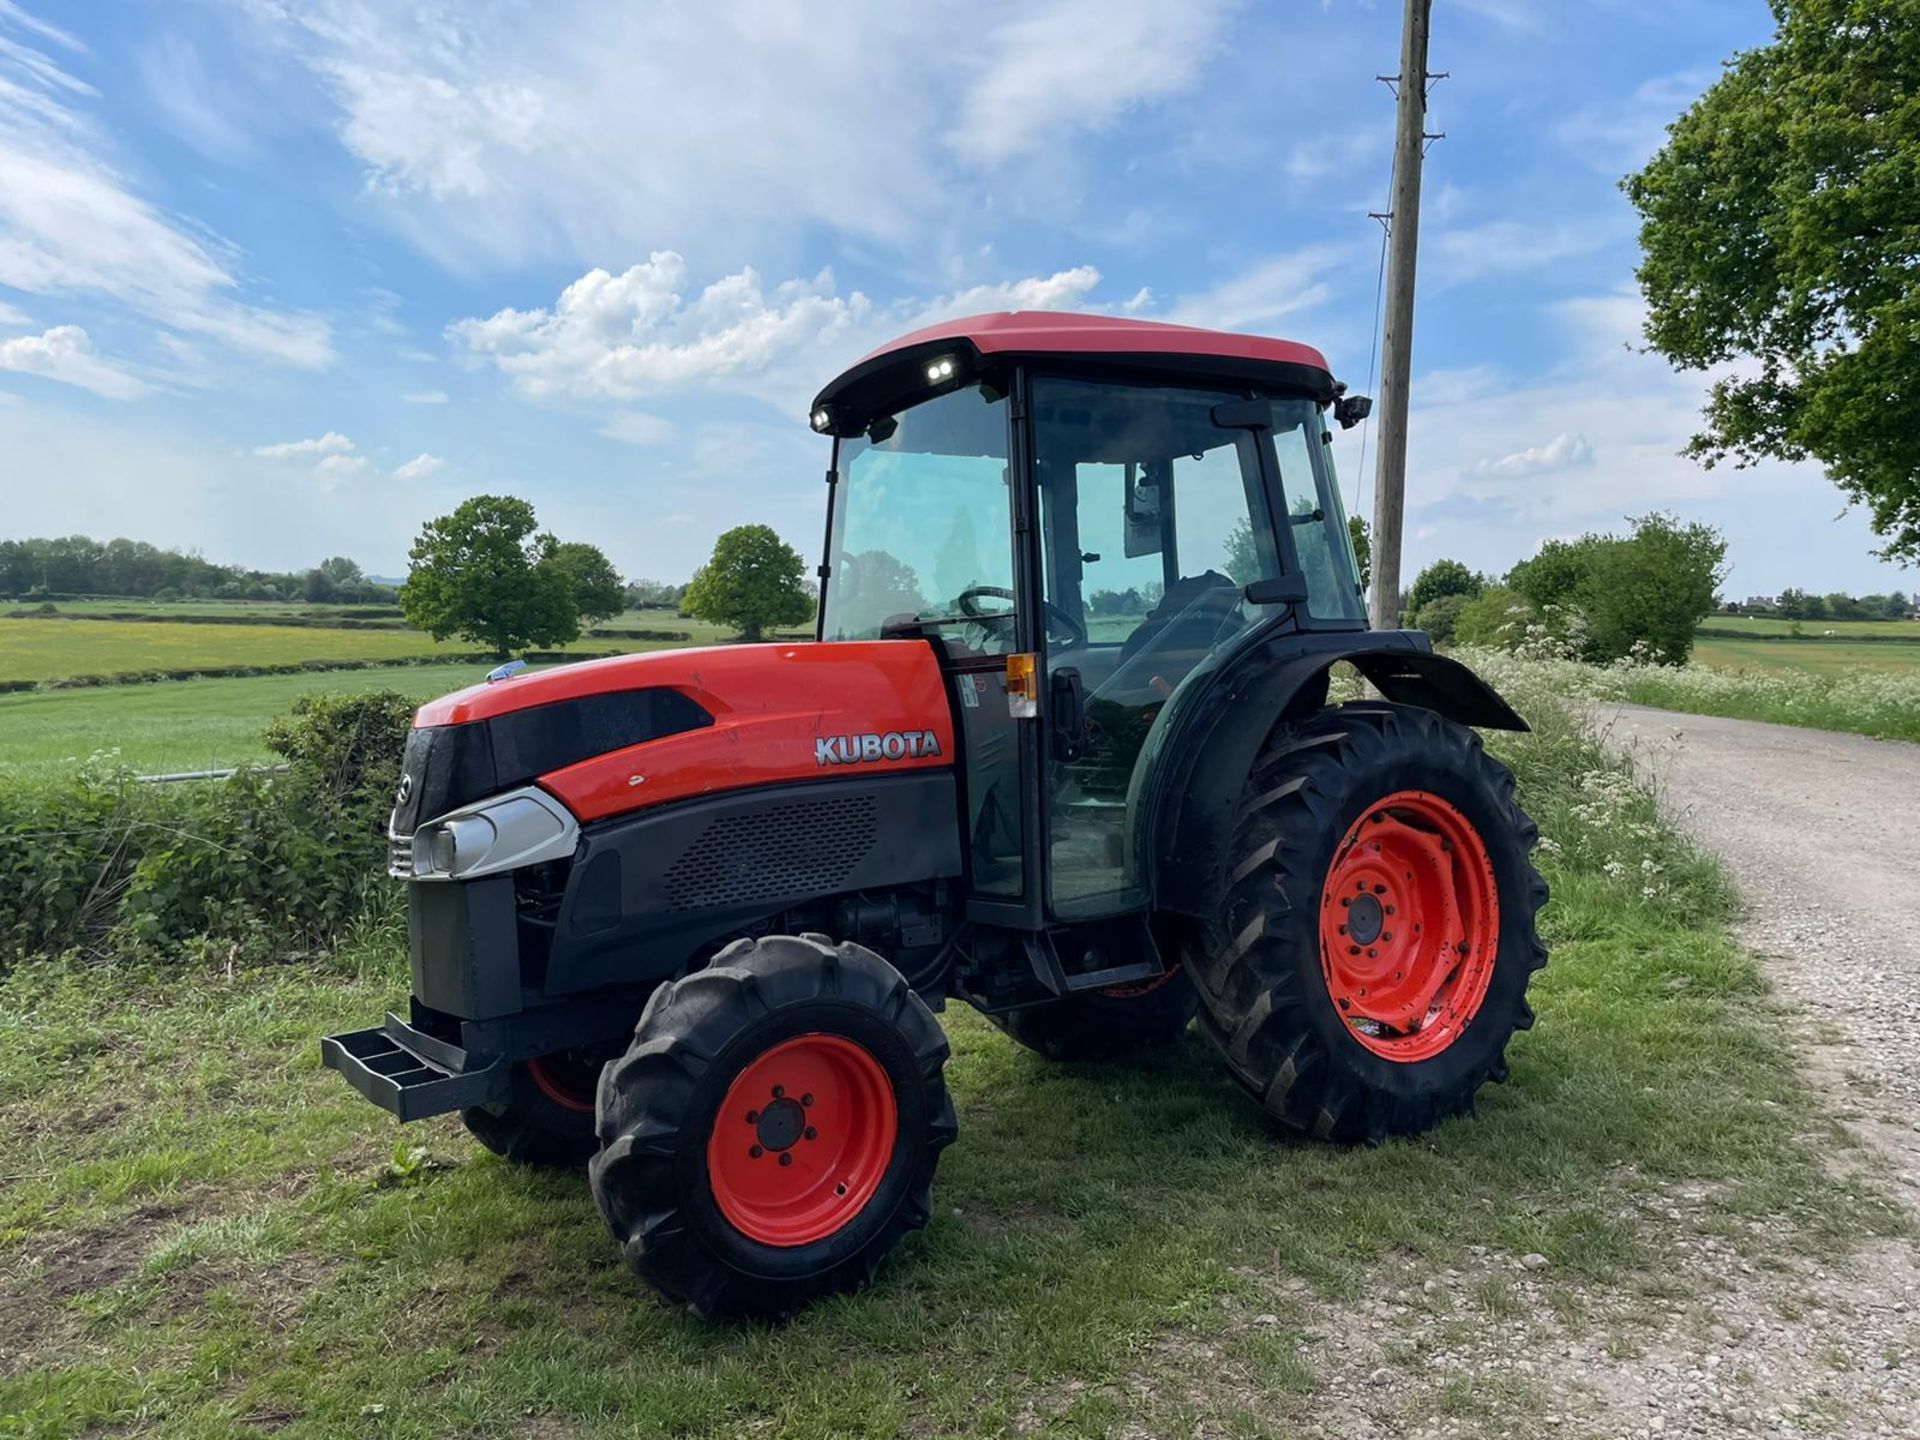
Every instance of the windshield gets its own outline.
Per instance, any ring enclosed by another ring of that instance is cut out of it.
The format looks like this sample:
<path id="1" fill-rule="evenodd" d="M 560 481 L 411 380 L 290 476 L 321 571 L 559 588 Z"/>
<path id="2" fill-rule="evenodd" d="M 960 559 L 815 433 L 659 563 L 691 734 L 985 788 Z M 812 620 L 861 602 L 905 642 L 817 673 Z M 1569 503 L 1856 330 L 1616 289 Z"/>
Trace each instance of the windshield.
<path id="1" fill-rule="evenodd" d="M 1004 397 L 976 386 L 953 391 L 874 424 L 865 435 L 839 442 L 820 635 L 828 641 L 879 638 L 888 622 L 915 618 L 993 652 L 1013 649 L 1013 572 L 1007 456 L 1007 407 Z"/>

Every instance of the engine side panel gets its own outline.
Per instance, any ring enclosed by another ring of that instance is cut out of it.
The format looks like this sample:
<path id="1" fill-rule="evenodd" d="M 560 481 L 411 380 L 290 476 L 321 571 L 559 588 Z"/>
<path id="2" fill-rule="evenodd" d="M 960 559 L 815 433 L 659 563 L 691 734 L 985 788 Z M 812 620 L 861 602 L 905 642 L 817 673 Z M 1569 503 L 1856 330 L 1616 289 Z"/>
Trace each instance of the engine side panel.
<path id="1" fill-rule="evenodd" d="M 829 781 L 722 794 L 608 820 L 586 830 L 556 918 L 543 990 L 553 996 L 652 980 L 672 974 L 707 945 L 794 906 L 830 897 L 959 876 L 963 869 L 956 779 L 950 770 L 919 773 L 839 776 Z"/>
<path id="2" fill-rule="evenodd" d="M 955 741 L 951 711 L 932 646 L 911 640 L 737 647 L 669 653 L 685 663 L 649 674 L 646 683 L 670 685 L 714 718 L 711 724 L 582 760 L 541 777 L 540 783 L 586 823 L 660 805 L 728 791 L 873 774 L 940 769 L 951 765 Z"/>

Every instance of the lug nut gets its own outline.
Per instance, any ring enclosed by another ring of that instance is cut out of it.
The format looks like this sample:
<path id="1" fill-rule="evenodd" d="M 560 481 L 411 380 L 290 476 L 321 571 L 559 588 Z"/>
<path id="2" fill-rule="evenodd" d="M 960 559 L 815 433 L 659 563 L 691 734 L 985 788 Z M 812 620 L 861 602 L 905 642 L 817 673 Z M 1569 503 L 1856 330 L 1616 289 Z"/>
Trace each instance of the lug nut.
<path id="1" fill-rule="evenodd" d="M 778 1099 L 783 1098 L 785 1094 L 784 1087 L 777 1084 L 772 1087 L 772 1094 L 773 1098 Z"/>
<path id="2" fill-rule="evenodd" d="M 816 1128 L 812 1126 L 808 1126 L 804 1132 L 804 1138 L 810 1141 L 817 1139 L 818 1132 Z"/>
<path id="3" fill-rule="evenodd" d="M 745 1118 L 747 1123 L 752 1124 L 757 1124 L 759 1117 L 759 1112 L 755 1110 L 749 1110 L 746 1114 Z"/>
<path id="4" fill-rule="evenodd" d="M 764 1151 L 760 1145 L 756 1144 L 750 1147 L 749 1153 L 751 1158 L 757 1159 L 762 1158 Z"/>
<path id="5" fill-rule="evenodd" d="M 779 1164 L 784 1167 L 792 1165 L 792 1156 L 791 1152 L 782 1152 L 779 1157 Z"/>
<path id="6" fill-rule="evenodd" d="M 805 1093 L 801 1098 L 801 1104 L 805 1107 L 810 1107 L 815 1103 L 814 1096 L 810 1093 Z"/>

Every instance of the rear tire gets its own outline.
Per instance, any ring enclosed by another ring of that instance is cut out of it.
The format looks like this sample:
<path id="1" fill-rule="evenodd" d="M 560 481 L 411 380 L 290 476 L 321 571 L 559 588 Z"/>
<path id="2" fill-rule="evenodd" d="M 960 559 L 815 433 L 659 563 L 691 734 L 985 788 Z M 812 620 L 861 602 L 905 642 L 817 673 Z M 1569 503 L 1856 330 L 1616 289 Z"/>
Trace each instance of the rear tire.
<path id="1" fill-rule="evenodd" d="M 1187 1030 L 1199 1003 L 1183 970 L 1176 966 L 1166 974 L 1144 985 L 1089 992 L 989 1017 L 995 1026 L 1025 1047 L 1049 1059 L 1062 1062 L 1117 1058 L 1140 1050 L 1171 1045 Z"/>
<path id="2" fill-rule="evenodd" d="M 461 1113 L 466 1128 L 486 1148 L 511 1161 L 539 1167 L 570 1168 L 584 1164 L 599 1147 L 594 1128 L 594 1099 L 598 1068 L 567 1052 L 514 1064 L 511 1073 L 511 1092 L 507 1101 L 496 1106 L 468 1108 Z"/>
<path id="3" fill-rule="evenodd" d="M 1424 709 L 1375 703 L 1329 708 L 1270 737 L 1249 778 L 1236 821 L 1233 862 L 1221 914 L 1189 936 L 1188 968 L 1201 997 L 1201 1028 L 1225 1055 L 1231 1071 L 1281 1123 L 1325 1139 L 1369 1142 L 1424 1131 L 1449 1115 L 1470 1111 L 1481 1084 L 1506 1078 L 1505 1047 L 1514 1031 L 1532 1026 L 1525 988 L 1548 957 L 1534 923 L 1548 890 L 1528 859 L 1538 830 L 1515 803 L 1513 775 L 1485 752 L 1478 734 Z"/>
<path id="4" fill-rule="evenodd" d="M 898 1239 L 931 1217 L 931 1181 L 940 1151 L 957 1135 L 954 1111 L 942 1075 L 949 1047 L 932 1014 L 897 970 L 869 950 L 817 936 L 776 936 L 736 942 L 719 953 L 710 967 L 659 989 L 646 1006 L 628 1052 L 602 1072 L 598 1105 L 601 1150 L 589 1167 L 594 1198 L 631 1268 L 656 1290 L 703 1313 L 786 1318 L 817 1296 L 864 1288 Z"/>

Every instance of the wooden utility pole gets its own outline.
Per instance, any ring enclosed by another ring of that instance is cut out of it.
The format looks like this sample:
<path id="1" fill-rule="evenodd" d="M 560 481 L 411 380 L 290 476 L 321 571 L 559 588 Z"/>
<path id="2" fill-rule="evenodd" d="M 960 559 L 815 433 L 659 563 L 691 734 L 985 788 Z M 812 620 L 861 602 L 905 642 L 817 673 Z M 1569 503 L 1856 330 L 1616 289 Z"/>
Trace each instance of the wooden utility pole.
<path id="1" fill-rule="evenodd" d="M 1408 411 L 1422 163 L 1426 142 L 1427 61 L 1431 0 L 1406 0 L 1397 95 L 1397 120 L 1388 255 L 1375 500 L 1371 542 L 1371 625 L 1378 630 L 1398 626 Z"/>

